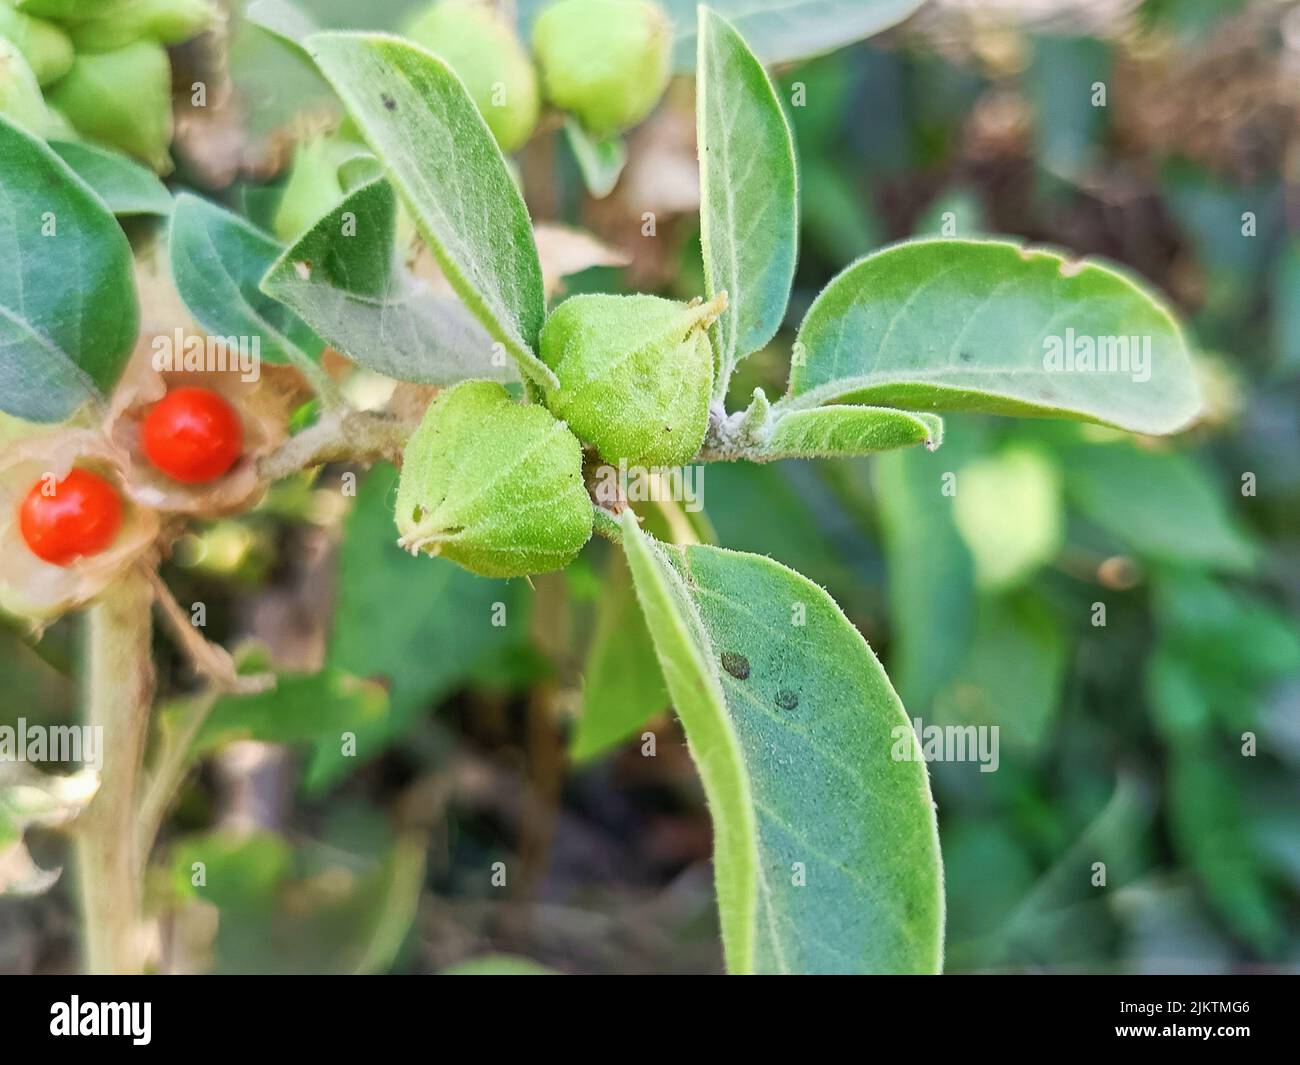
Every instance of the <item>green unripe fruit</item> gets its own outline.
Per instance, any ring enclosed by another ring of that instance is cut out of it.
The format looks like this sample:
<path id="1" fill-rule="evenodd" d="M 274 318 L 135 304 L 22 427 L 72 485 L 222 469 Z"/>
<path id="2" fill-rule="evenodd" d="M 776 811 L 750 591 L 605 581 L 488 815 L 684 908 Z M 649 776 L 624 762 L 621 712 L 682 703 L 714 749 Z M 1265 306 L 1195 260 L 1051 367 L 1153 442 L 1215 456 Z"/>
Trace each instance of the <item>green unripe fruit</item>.
<path id="1" fill-rule="evenodd" d="M 491 577 L 511 577 L 556 570 L 568 564 L 592 535 L 593 506 L 583 482 L 581 445 L 567 427 L 542 406 L 517 404 L 499 383 L 467 380 L 440 394 L 428 408 L 421 424 L 406 445 L 396 504 L 396 522 L 402 548 L 446 557 L 474 573 Z"/>
<path id="2" fill-rule="evenodd" d="M 172 134 L 171 69 L 164 46 L 151 41 L 139 41 L 112 52 L 79 55 L 67 76 L 50 89 L 49 102 L 61 112 L 82 136 L 132 155 L 162 174 L 172 168 L 168 152 Z"/>
<path id="3" fill-rule="evenodd" d="M 534 24 L 533 43 L 547 98 L 561 109 L 572 113 L 592 135 L 604 139 L 636 124 L 651 112 L 662 96 L 670 76 L 671 33 L 667 17 L 659 6 L 646 0 L 561 0 L 543 10 Z"/>
<path id="4" fill-rule="evenodd" d="M 69 31 L 78 52 L 98 52 L 115 50 L 140 39 L 149 39 L 166 44 L 181 43 L 211 28 L 216 23 L 218 12 L 210 0 L 119 0 L 116 4 L 85 21 L 74 24 Z"/>
<path id="5" fill-rule="evenodd" d="M 16 125 L 38 137 L 50 136 L 52 117 L 45 103 L 35 74 L 19 49 L 6 38 L 0 36 L 0 114 Z"/>
<path id="6" fill-rule="evenodd" d="M 66 74 L 72 65 L 74 57 L 72 43 L 68 36 L 57 26 L 14 10 L 0 0 L 0 34 L 14 44 L 30 65 L 40 85 L 46 85 Z"/>
<path id="7" fill-rule="evenodd" d="M 345 196 L 340 182 L 336 148 L 325 137 L 299 143 L 273 222 L 273 232 L 283 242 L 293 241 L 335 206 Z"/>
<path id="8" fill-rule="evenodd" d="M 469 0 L 442 0 L 408 23 L 407 37 L 438 55 L 451 67 L 463 83 L 504 153 L 512 153 L 526 142 L 536 126 L 540 105 L 536 74 L 510 20 L 499 11 Z"/>
<path id="9" fill-rule="evenodd" d="M 579 437 L 593 444 L 606 461 L 646 467 L 680 465 L 690 461 L 698 451 L 706 433 L 714 360 L 706 329 L 727 304 L 724 293 L 708 304 L 687 304 L 651 296 L 579 295 L 566 300 L 547 318 L 540 337 L 540 358 L 554 371 L 562 386 L 548 395 L 547 404 Z"/>

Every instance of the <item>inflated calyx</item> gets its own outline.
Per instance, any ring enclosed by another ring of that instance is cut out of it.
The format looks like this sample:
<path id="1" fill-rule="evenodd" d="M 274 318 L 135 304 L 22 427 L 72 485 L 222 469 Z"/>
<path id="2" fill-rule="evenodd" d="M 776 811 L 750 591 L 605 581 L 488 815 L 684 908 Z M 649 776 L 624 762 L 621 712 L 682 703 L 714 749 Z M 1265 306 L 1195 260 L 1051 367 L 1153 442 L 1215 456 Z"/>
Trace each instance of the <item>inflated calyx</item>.
<path id="1" fill-rule="evenodd" d="M 555 372 L 561 387 L 547 395 L 548 406 L 609 462 L 643 466 L 667 466 L 685 464 L 698 452 L 706 431 L 714 360 L 706 330 L 726 306 L 725 293 L 710 302 L 687 304 L 652 296 L 578 295 L 563 302 L 546 321 L 540 337 L 540 357 Z"/>
<path id="2" fill-rule="evenodd" d="M 534 24 L 533 44 L 547 98 L 557 107 L 573 114 L 594 137 L 609 137 L 639 122 L 651 112 L 663 94 L 670 76 L 671 31 L 664 10 L 646 0 L 561 0 L 543 10 Z"/>
<path id="3" fill-rule="evenodd" d="M 536 127 L 539 109 L 539 92 L 534 68 L 516 34 L 511 20 L 499 11 L 473 0 L 442 0 L 411 20 L 405 34 L 412 40 L 440 56 L 460 78 L 504 153 L 511 153 L 523 145 Z"/>
<path id="4" fill-rule="evenodd" d="M 69 31 L 79 53 L 114 50 L 141 39 L 149 39 L 165 44 L 181 43 L 212 27 L 218 19 L 218 11 L 212 0 L 118 0 L 85 20 L 74 22 Z"/>
<path id="5" fill-rule="evenodd" d="M 120 150 L 144 162 L 160 173 L 172 168 L 168 151 L 172 136 L 171 67 L 165 48 L 156 42 L 141 40 L 114 51 L 78 55 L 70 72 L 51 88 L 46 99 L 86 138 Z"/>
<path id="6" fill-rule="evenodd" d="M 46 85 L 67 73 L 74 61 L 72 41 L 58 26 L 15 10 L 0 0 L 0 36 L 9 39 L 23 55 L 41 85 Z"/>
<path id="7" fill-rule="evenodd" d="M 17 126 L 38 137 L 50 137 L 59 132 L 54 116 L 47 107 L 34 72 L 22 53 L 12 42 L 0 35 L 0 114 Z"/>
<path id="8" fill-rule="evenodd" d="M 583 482 L 581 446 L 575 436 L 543 406 L 517 404 L 499 383 L 467 380 L 437 396 L 405 448 L 395 513 L 400 545 L 410 552 L 444 556 L 474 573 L 491 577 L 510 577 L 552 571 L 568 565 L 592 534 L 593 506 Z"/>

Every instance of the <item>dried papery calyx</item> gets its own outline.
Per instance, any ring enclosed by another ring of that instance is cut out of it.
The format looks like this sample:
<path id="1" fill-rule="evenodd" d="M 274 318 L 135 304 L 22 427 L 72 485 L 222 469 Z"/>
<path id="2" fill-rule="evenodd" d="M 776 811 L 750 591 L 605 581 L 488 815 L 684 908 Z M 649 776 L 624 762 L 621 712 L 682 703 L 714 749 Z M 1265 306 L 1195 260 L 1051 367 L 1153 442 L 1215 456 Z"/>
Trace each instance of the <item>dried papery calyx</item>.
<path id="1" fill-rule="evenodd" d="M 528 140 L 538 120 L 539 94 L 535 70 L 516 33 L 511 20 L 500 11 L 475 0 L 441 0 L 414 17 L 407 25 L 406 36 L 441 57 L 461 80 L 504 153 L 514 152 Z"/>
<path id="2" fill-rule="evenodd" d="M 534 25 L 533 44 L 547 98 L 557 107 L 574 115 L 593 136 L 610 137 L 644 120 L 662 97 L 670 76 L 671 31 L 668 18 L 659 5 L 641 0 L 562 0 L 542 10 Z"/>
<path id="3" fill-rule="evenodd" d="M 592 535 L 593 507 L 583 482 L 581 445 L 567 427 L 543 407 L 517 403 L 499 383 L 468 380 L 438 395 L 406 446 L 395 511 L 400 546 L 414 554 L 442 555 L 474 573 L 491 577 L 511 577 L 557 570 L 568 564 Z"/>
<path id="4" fill-rule="evenodd" d="M 671 466 L 689 462 L 697 453 L 706 433 L 714 362 L 707 329 L 727 305 L 725 292 L 709 302 L 688 304 L 652 296 L 579 295 L 565 301 L 548 317 L 540 337 L 540 357 L 556 373 L 561 387 L 547 395 L 548 406 L 609 462 L 646 466 Z"/>
<path id="5" fill-rule="evenodd" d="M 0 607 L 40 625 L 59 614 L 82 605 L 99 593 L 153 547 L 162 526 L 157 512 L 137 505 L 126 494 L 121 453 L 98 431 L 83 428 L 43 430 L 20 425 L 21 435 L 6 443 L 0 461 Z M 57 506 L 73 503 L 77 492 L 91 505 L 84 518 L 93 520 L 94 528 L 78 528 L 79 521 L 61 530 Z M 29 536 L 48 532 L 49 539 L 38 535 L 35 550 Z M 35 491 L 38 502 L 30 503 Z"/>
<path id="6" fill-rule="evenodd" d="M 268 487 L 257 466 L 287 439 L 290 414 L 309 397 L 309 389 L 295 368 L 261 363 L 249 342 L 237 348 L 204 334 L 193 322 L 168 278 L 147 261 L 137 268 L 136 281 L 143 311 L 140 340 L 112 395 L 103 430 L 121 456 L 125 491 L 135 502 L 153 509 L 210 518 L 235 513 L 254 505 Z M 180 465 L 202 477 L 178 478 L 164 455 L 162 465 L 149 455 L 144 438 L 145 422 L 170 393 L 196 388 L 213 394 L 238 420 L 238 453 L 222 473 L 214 473 L 234 451 L 230 422 L 207 441 L 213 452 L 191 456 Z"/>

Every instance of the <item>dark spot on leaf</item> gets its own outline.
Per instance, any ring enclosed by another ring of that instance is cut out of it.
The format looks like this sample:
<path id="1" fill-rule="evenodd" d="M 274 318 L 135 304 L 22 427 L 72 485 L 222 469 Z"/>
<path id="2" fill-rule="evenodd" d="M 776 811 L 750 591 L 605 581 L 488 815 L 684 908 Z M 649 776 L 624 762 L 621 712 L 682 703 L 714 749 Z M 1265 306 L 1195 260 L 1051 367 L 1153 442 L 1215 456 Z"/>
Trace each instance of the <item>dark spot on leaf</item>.
<path id="1" fill-rule="evenodd" d="M 789 711 L 797 708 L 799 702 L 797 694 L 787 689 L 781 689 L 776 693 L 775 702 L 779 708 Z"/>
<path id="2" fill-rule="evenodd" d="M 381 93 L 381 99 L 384 106 L 387 110 L 392 111 L 396 110 L 396 102 L 391 96 L 386 93 Z"/>
<path id="3" fill-rule="evenodd" d="M 744 655 L 731 651 L 724 651 L 721 655 L 721 663 L 726 672 L 736 678 L 742 680 L 747 679 L 750 673 L 750 662 Z"/>
<path id="4" fill-rule="evenodd" d="M 968 351 L 961 351 L 959 354 L 959 359 L 963 362 L 971 362 L 974 356 Z"/>

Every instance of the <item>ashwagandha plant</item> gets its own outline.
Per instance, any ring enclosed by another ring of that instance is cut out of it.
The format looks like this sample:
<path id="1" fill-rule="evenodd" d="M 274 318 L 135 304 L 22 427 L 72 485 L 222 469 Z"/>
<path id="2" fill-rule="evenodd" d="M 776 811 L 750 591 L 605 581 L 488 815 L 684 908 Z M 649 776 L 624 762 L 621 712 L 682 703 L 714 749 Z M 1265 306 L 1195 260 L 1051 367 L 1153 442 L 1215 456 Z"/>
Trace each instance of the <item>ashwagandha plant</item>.
<path id="1" fill-rule="evenodd" d="M 233 392 L 186 374 L 135 383 L 127 369 L 141 329 L 131 251 L 106 199 L 36 135 L 0 121 L 0 244 L 13 268 L 0 274 L 0 395 L 10 416 L 59 427 L 19 437 L 3 464 L 5 554 L 23 559 L 0 576 L 6 606 L 40 619 L 89 602 L 87 720 L 103 725 L 106 748 L 97 792 L 35 787 L 1 830 L 15 846 L 24 825 L 81 813 L 74 825 L 90 968 L 133 971 L 146 963 L 138 933 L 142 871 L 213 702 L 224 693 L 256 698 L 275 678 L 237 670 L 229 654 L 203 641 L 157 577 L 158 554 L 192 515 L 247 510 L 267 482 L 331 460 L 400 462 L 392 535 L 411 553 L 443 556 L 480 575 L 517 578 L 566 567 L 594 532 L 622 546 L 644 624 L 700 774 L 714 822 L 716 893 L 730 972 L 936 972 L 942 967 L 944 906 L 939 840 L 924 760 L 898 745 L 909 718 L 872 650 L 824 590 L 774 559 L 650 536 L 624 501 L 593 497 L 593 466 L 846 457 L 943 441 L 942 411 L 1073 418 L 1149 435 L 1176 432 L 1200 406 L 1187 346 L 1171 313 L 1135 279 L 1105 265 L 998 240 L 920 240 L 890 247 L 851 264 L 819 294 L 797 329 L 786 395 L 731 411 L 724 405 L 737 364 L 772 340 L 785 317 L 796 263 L 798 180 L 792 132 L 767 72 L 732 24 L 703 6 L 698 11 L 696 82 L 704 291 L 689 304 L 649 296 L 577 295 L 548 310 L 533 224 L 500 146 L 504 132 L 476 107 L 471 78 L 412 41 L 380 34 L 317 31 L 275 4 L 264 19 L 305 54 L 337 93 L 359 138 L 340 198 L 284 248 L 237 216 L 188 194 L 171 207 L 170 274 L 191 315 L 214 337 L 259 337 L 267 377 Z M 161 722 L 150 746 L 150 612 L 153 601 L 212 682 L 211 692 Z M 406 383 L 445 386 L 413 422 L 395 409 L 355 410 L 319 361 L 327 345 L 359 365 Z M 592 135 L 608 137 L 648 109 L 640 99 L 612 119 L 587 95 L 566 41 L 543 30 L 543 83 Z M 1100 373 L 1044 358 L 1048 339 L 1142 337 L 1151 355 L 1143 374 Z M 403 264 L 403 229 L 412 225 L 432 253 L 448 295 L 417 299 Z M 286 438 L 286 416 L 305 380 L 317 394 L 315 421 Z"/>

